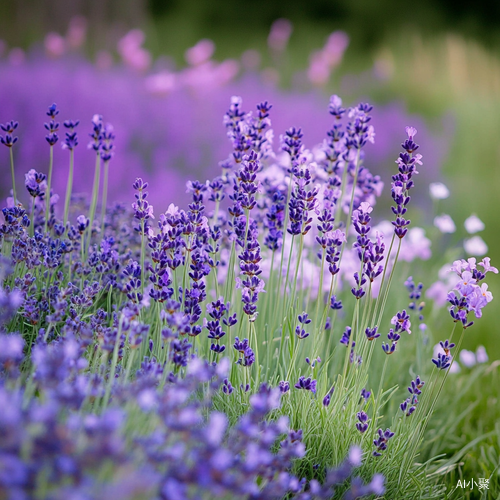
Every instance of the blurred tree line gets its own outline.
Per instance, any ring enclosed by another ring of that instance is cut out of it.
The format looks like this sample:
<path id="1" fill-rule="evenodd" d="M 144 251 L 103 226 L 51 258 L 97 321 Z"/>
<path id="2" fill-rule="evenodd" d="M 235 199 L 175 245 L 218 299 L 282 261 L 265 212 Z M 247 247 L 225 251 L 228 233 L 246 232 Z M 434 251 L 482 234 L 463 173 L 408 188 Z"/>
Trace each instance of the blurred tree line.
<path id="1" fill-rule="evenodd" d="M 486 44 L 491 45 L 500 43 L 500 2 L 488 0 L 427 0 L 411 1 L 391 0 L 289 0 L 285 2 L 264 0 L 208 0 L 148 0 L 148 8 L 150 13 L 157 18 L 181 11 L 192 17 L 194 21 L 199 23 L 202 29 L 217 29 L 234 27 L 239 30 L 251 31 L 269 27 L 275 19 L 285 17 L 297 25 L 303 22 L 342 29 L 366 48 L 379 44 L 388 35 L 406 30 L 435 33 L 439 31 L 453 31 L 482 40 Z"/>
<path id="2" fill-rule="evenodd" d="M 192 33 L 207 37 L 223 29 L 252 37 L 266 35 L 271 23 L 278 18 L 283 17 L 291 20 L 295 26 L 306 24 L 328 29 L 344 29 L 359 48 L 366 49 L 374 48 L 393 34 L 399 35 L 408 31 L 435 34 L 440 31 L 453 31 L 479 40 L 489 47 L 500 47 L 500 2 L 488 0 L 420 0 L 416 2 L 402 2 L 398 0 L 289 0 L 285 2 L 262 0 L 137 0 L 0 0 L 0 39 L 4 39 L 10 46 L 26 47 L 49 31 L 65 32 L 71 18 L 77 15 L 84 15 L 89 23 L 89 34 L 94 43 L 112 43 L 128 28 L 145 27 L 170 16 L 181 17 L 189 21 Z"/>

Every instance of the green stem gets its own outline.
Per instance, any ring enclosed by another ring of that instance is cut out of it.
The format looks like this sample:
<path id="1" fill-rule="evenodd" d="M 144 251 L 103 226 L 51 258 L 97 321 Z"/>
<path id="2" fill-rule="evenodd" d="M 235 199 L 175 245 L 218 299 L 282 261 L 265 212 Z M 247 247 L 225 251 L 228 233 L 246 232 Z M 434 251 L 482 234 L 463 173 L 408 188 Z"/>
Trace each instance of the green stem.
<path id="1" fill-rule="evenodd" d="M 34 234 L 34 214 L 35 202 L 35 198 L 32 198 L 31 218 L 30 231 L 30 236 L 33 236 Z"/>
<path id="2" fill-rule="evenodd" d="M 391 285 L 395 270 L 399 255 L 401 247 L 401 239 L 399 239 L 397 252 L 395 259 L 389 278 L 380 310 L 377 322 L 374 324 L 380 325 L 381 321 L 385 308 Z"/>
<path id="3" fill-rule="evenodd" d="M 92 233 L 93 223 L 94 221 L 97 204 L 100 180 L 100 157 L 99 152 L 96 156 L 94 179 L 92 198 L 89 215 L 88 240 L 89 247 L 90 245 Z"/>
<path id="4" fill-rule="evenodd" d="M 74 151 L 72 148 L 70 151 L 70 161 L 66 193 L 65 201 L 64 218 L 64 228 L 68 220 L 69 212 L 69 207 L 71 198 L 72 190 L 73 179 L 74 159 Z"/>
<path id="5" fill-rule="evenodd" d="M 48 228 L 48 224 L 50 213 L 50 209 L 51 187 L 52 174 L 53 166 L 53 144 L 50 147 L 50 153 L 49 168 L 47 184 L 46 199 L 45 222 L 44 228 L 44 232 L 46 232 Z"/>
<path id="6" fill-rule="evenodd" d="M 143 218 L 141 221 L 141 291 L 142 295 L 144 295 L 145 279 L 145 271 L 144 267 L 145 259 L 145 236 L 144 231 L 145 223 Z"/>
<path id="7" fill-rule="evenodd" d="M 11 147 L 9 148 L 10 152 L 10 162 L 12 179 L 13 193 L 14 201 L 14 205 L 16 205 L 17 201 L 17 197 L 15 183 L 15 176 L 14 165 L 13 152 L 13 148 Z"/>
<path id="8" fill-rule="evenodd" d="M 105 219 L 107 204 L 108 182 L 109 166 L 109 161 L 104 161 L 104 176 L 102 196 L 101 219 L 101 238 L 104 234 L 104 227 Z"/>

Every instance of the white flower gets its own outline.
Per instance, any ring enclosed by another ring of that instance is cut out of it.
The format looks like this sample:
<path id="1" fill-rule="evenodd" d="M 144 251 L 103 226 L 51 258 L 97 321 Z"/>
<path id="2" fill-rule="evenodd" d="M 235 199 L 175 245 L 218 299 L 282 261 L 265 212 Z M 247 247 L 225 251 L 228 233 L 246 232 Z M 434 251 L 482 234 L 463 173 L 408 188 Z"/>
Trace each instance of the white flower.
<path id="1" fill-rule="evenodd" d="M 476 359 L 478 363 L 486 363 L 488 360 L 489 359 L 484 346 L 480 345 L 476 350 Z"/>
<path id="2" fill-rule="evenodd" d="M 488 249 L 486 244 L 482 238 L 478 236 L 475 236 L 471 238 L 464 241 L 464 248 L 467 253 L 471 255 L 481 256 L 487 253 Z"/>
<path id="3" fill-rule="evenodd" d="M 435 217 L 434 221 L 434 225 L 443 233 L 452 233 L 456 231 L 456 227 L 454 221 L 448 214 L 443 214 Z"/>
<path id="4" fill-rule="evenodd" d="M 445 199 L 449 197 L 450 193 L 447 187 L 442 183 L 431 183 L 429 187 L 430 194 L 431 198 L 436 199 Z"/>
<path id="5" fill-rule="evenodd" d="M 469 368 L 475 365 L 476 363 L 476 357 L 474 353 L 474 352 L 464 349 L 462 349 L 459 356 L 460 360 L 463 364 L 465 366 Z"/>
<path id="6" fill-rule="evenodd" d="M 470 217 L 465 220 L 464 225 L 464 226 L 466 230 L 469 234 L 473 234 L 478 232 L 484 230 L 485 226 L 484 224 L 476 215 L 472 214 Z"/>

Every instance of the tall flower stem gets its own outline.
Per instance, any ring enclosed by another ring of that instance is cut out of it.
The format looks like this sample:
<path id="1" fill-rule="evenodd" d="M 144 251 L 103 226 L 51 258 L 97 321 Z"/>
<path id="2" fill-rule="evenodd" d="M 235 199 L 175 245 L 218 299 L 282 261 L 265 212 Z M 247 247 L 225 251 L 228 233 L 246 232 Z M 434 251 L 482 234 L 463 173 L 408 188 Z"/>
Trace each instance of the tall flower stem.
<path id="1" fill-rule="evenodd" d="M 17 197 L 15 183 L 15 176 L 14 165 L 13 152 L 13 148 L 11 147 L 9 148 L 10 152 L 10 161 L 12 180 L 13 193 L 14 201 L 14 206 L 17 202 Z"/>
<path id="2" fill-rule="evenodd" d="M 97 203 L 99 189 L 100 179 L 100 155 L 101 154 L 97 153 L 96 158 L 93 189 L 91 204 L 90 207 L 89 217 L 88 238 L 87 244 L 88 242 L 89 246 L 91 238 Z"/>
<path id="3" fill-rule="evenodd" d="M 109 160 L 104 162 L 104 171 L 103 188 L 102 195 L 101 218 L 101 235 L 105 234 L 104 233 L 104 227 L 107 203 L 108 183 L 109 165 Z"/>
<path id="4" fill-rule="evenodd" d="M 50 209 L 51 187 L 52 174 L 53 166 L 53 145 L 50 145 L 50 150 L 49 169 L 47 181 L 46 202 L 45 219 L 44 232 L 46 232 L 48 228 L 48 224 L 50 213 Z"/>
<path id="5" fill-rule="evenodd" d="M 30 236 L 33 236 L 34 234 L 34 217 L 35 201 L 35 197 L 31 198 L 32 202 L 31 212 L 30 219 L 30 227 L 29 232 Z"/>
<path id="6" fill-rule="evenodd" d="M 64 225 L 65 227 L 68 220 L 69 214 L 69 208 L 72 192 L 73 177 L 74 161 L 74 151 L 72 148 L 70 151 L 70 160 L 68 177 L 65 201 L 64 216 Z"/>
<path id="7" fill-rule="evenodd" d="M 145 223 L 143 218 L 141 221 L 141 292 L 143 296 L 144 294 L 145 280 L 145 270 L 144 266 L 145 260 Z"/>

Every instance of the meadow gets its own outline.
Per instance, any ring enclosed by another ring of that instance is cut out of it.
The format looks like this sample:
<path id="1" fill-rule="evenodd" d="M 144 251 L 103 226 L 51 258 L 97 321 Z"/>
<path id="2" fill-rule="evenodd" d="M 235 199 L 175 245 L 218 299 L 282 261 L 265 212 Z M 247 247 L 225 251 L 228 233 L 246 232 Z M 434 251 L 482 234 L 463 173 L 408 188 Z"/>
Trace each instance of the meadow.
<path id="1" fill-rule="evenodd" d="M 186 67 L 153 58 L 142 31 L 130 31 L 118 44 L 119 63 L 104 51 L 91 59 L 81 51 L 85 40 L 53 36 L 27 53 L 10 49 L 1 61 L 2 181 L 7 188 L 2 227 L 0 397 L 5 411 L 0 417 L 0 498 L 422 498 L 498 498 L 499 480 L 498 371 L 494 305 L 486 307 L 498 290 L 494 200 L 496 171 L 484 166 L 499 156 L 494 142 L 499 65 L 480 48 L 455 37 L 423 43 L 416 35 L 405 44 L 391 43 L 368 69 L 349 68 L 348 36 L 333 32 L 302 73 L 283 63 L 294 52 L 289 23 L 274 24 L 263 64 L 257 51 L 216 61 L 213 43 L 205 39 L 186 52 Z M 346 94 L 329 93 L 333 85 Z"/>

